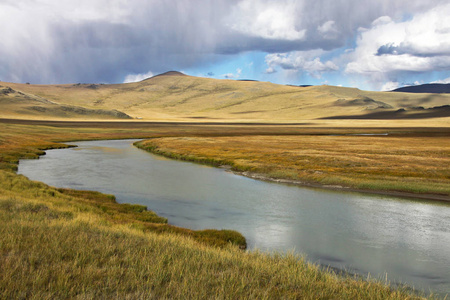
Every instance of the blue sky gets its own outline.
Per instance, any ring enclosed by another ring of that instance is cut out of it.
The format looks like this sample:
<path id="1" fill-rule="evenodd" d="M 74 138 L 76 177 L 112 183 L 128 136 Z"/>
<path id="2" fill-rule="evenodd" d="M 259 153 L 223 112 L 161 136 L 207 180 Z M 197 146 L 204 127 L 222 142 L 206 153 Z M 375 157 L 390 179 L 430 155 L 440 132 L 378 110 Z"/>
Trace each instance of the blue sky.
<path id="1" fill-rule="evenodd" d="M 116 83 L 136 81 L 171 70 L 178 70 L 190 75 L 232 80 L 249 79 L 296 85 L 317 85 L 324 84 L 356 87 L 367 90 L 388 90 L 407 85 L 433 82 L 450 83 L 450 5 L 449 0 L 380 0 L 372 1 L 350 0 L 280 0 L 276 1 L 262 0 L 61 0 L 0 0 L 0 81 L 25 82 L 40 84 L 71 83 Z"/>
<path id="2" fill-rule="evenodd" d="M 280 84 L 307 85 L 316 85 L 327 84 L 349 86 L 349 83 L 337 72 L 330 72 L 327 74 L 323 74 L 319 77 L 314 77 L 304 73 L 299 70 L 293 70 L 290 72 L 284 72 L 280 71 L 279 74 L 267 73 L 268 64 L 264 61 L 268 53 L 257 51 L 252 51 L 234 55 L 228 55 L 222 58 L 222 60 L 213 64 L 186 69 L 181 71 L 187 74 L 195 76 L 206 77 L 220 79 L 244 80 L 248 79 L 252 80 L 267 81 Z"/>

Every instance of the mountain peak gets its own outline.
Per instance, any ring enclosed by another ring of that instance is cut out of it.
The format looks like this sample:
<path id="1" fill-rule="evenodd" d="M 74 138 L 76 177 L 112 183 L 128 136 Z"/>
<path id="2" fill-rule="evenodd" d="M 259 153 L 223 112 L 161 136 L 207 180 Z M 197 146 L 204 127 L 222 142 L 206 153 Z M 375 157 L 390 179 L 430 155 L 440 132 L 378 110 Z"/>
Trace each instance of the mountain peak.
<path id="1" fill-rule="evenodd" d="M 188 76 L 178 71 L 169 71 L 167 72 L 153 76 L 153 77 L 164 76 Z"/>
<path id="2" fill-rule="evenodd" d="M 146 81 L 151 79 L 154 78 L 164 76 L 187 76 L 187 75 L 182 73 L 178 71 L 169 71 L 167 72 L 155 75 L 151 77 L 147 78 L 141 81 Z"/>

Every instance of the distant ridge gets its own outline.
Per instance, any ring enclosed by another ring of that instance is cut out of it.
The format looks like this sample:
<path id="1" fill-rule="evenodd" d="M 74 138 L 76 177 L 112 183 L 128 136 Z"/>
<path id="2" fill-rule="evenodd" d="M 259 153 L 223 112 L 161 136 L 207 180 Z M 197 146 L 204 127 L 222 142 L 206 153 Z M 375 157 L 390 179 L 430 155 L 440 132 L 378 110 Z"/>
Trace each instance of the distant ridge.
<path id="1" fill-rule="evenodd" d="M 393 92 L 397 92 L 418 93 L 450 93 L 450 84 L 422 84 L 424 85 L 420 85 L 410 86 L 404 87 L 393 90 Z"/>
<path id="2" fill-rule="evenodd" d="M 161 77 L 166 76 L 187 76 L 187 75 L 182 73 L 178 71 L 169 71 L 167 72 L 155 75 L 151 77 L 146 78 L 140 81 L 140 82 L 144 82 L 153 78 Z"/>
<path id="3" fill-rule="evenodd" d="M 186 121 L 199 120 L 206 122 L 227 121 L 240 122 L 303 123 L 303 120 L 344 119 L 391 120 L 401 119 L 410 121 L 435 118 L 435 122 L 449 122 L 443 118 L 450 118 L 450 112 L 446 106 L 450 104 L 450 93 L 432 94 L 381 92 L 364 91 L 359 89 L 324 85 L 307 87 L 279 85 L 268 82 L 260 82 L 233 80 L 224 80 L 191 76 L 175 71 L 170 71 L 136 83 L 110 84 L 75 84 L 43 85 L 6 83 L 0 82 L 0 118 L 41 118 L 116 119 L 120 117 L 111 111 L 117 110 L 132 118 L 142 120 Z M 112 115 L 106 115 L 105 111 L 110 111 Z"/>
<path id="4" fill-rule="evenodd" d="M 156 75 L 150 78 L 152 78 L 162 76 L 187 76 L 187 75 L 178 71 L 170 71 L 160 74 Z"/>
<path id="5" fill-rule="evenodd" d="M 296 85 L 288 84 L 285 86 L 299 87 L 310 87 L 313 85 Z"/>

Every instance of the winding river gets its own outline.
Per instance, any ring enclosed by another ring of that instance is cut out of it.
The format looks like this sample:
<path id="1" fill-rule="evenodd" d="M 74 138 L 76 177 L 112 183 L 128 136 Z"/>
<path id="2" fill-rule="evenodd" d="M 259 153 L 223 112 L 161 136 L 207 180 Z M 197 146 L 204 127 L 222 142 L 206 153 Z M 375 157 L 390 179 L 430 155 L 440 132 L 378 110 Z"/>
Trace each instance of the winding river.
<path id="1" fill-rule="evenodd" d="M 432 291 L 444 295 L 450 292 L 450 205 L 445 203 L 424 202 L 392 197 L 345 192 L 328 191 L 259 181 L 236 175 L 224 170 L 195 164 L 165 159 L 135 148 L 132 144 L 135 140 L 111 140 L 101 141 L 76 142 L 77 148 L 51 150 L 38 160 L 20 160 L 18 173 L 23 174 L 33 180 L 38 180 L 57 187 L 94 190 L 116 195 L 118 202 L 143 204 L 160 215 L 168 218 L 170 224 L 193 229 L 217 228 L 232 229 L 240 232 L 246 237 L 250 249 L 260 249 L 264 251 L 295 251 L 306 255 L 307 260 L 340 269 L 397 283 L 404 283 L 426 292 Z"/>

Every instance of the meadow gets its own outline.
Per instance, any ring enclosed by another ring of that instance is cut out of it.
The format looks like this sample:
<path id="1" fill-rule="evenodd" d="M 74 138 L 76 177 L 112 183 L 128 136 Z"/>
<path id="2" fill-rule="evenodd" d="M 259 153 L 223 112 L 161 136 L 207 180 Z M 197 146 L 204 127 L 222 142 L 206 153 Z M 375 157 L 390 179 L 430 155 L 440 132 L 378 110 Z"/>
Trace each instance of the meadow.
<path id="1" fill-rule="evenodd" d="M 305 262 L 301 257 L 291 254 L 269 254 L 242 251 L 245 241 L 237 232 L 219 231 L 196 232 L 167 225 L 167 221 L 141 206 L 116 203 L 113 195 L 106 195 L 95 192 L 60 189 L 35 182 L 15 173 L 19 159 L 40 157 L 46 149 L 68 147 L 73 140 L 133 138 L 161 138 L 169 144 L 184 143 L 191 141 L 212 141 L 210 149 L 223 139 L 235 147 L 244 140 L 258 144 L 262 142 L 273 148 L 283 140 L 286 147 L 298 138 L 316 138 L 325 130 L 292 126 L 192 125 L 187 124 L 125 123 L 41 122 L 13 121 L 0 122 L 0 264 L 0 299 L 43 299 L 66 298 L 88 299 L 97 298 L 120 299 L 200 298 L 231 299 L 244 298 L 259 299 L 420 299 L 421 297 L 402 287 L 391 287 L 385 282 L 340 275 Z M 359 129 L 328 129 L 326 133 L 343 134 L 353 133 Z M 447 155 L 446 148 L 439 150 L 436 142 L 433 155 Z M 429 151 L 421 147 L 418 151 Z"/>

